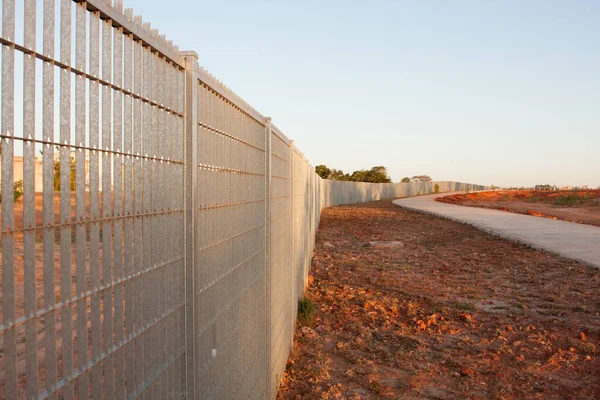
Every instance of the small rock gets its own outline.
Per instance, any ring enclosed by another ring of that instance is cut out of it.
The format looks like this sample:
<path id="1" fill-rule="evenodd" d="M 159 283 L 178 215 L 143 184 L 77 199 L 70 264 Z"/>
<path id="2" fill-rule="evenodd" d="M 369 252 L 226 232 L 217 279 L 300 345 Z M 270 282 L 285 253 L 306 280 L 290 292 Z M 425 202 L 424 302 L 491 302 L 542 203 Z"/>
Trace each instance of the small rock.
<path id="1" fill-rule="evenodd" d="M 336 247 L 332 244 L 333 243 L 328 242 L 325 242 L 323 245 L 323 247 L 331 249 Z"/>
<path id="2" fill-rule="evenodd" d="M 580 332 L 579 334 L 579 338 L 581 341 L 585 341 L 586 340 L 586 336 L 584 332 Z"/>
<path id="3" fill-rule="evenodd" d="M 474 369 L 470 367 L 467 367 L 463 369 L 460 374 L 463 376 L 469 376 L 474 374 L 475 373 Z"/>
<path id="4" fill-rule="evenodd" d="M 317 335 L 314 330 L 308 327 L 305 326 L 301 328 L 301 332 L 303 336 L 309 338 L 313 338 L 317 336 Z"/>
<path id="5" fill-rule="evenodd" d="M 336 345 L 337 349 L 343 349 L 344 345 L 343 342 L 338 342 Z"/>
<path id="6" fill-rule="evenodd" d="M 463 313 L 459 314 L 459 319 L 464 322 L 469 322 L 469 323 L 474 321 L 474 320 L 471 314 L 466 313 Z"/>
<path id="7" fill-rule="evenodd" d="M 399 241 L 372 241 L 374 242 L 369 242 L 363 247 L 387 248 L 390 247 L 404 248 L 404 243 Z"/>
<path id="8" fill-rule="evenodd" d="M 314 282 L 314 276 L 310 274 L 308 276 L 308 284 L 309 286 L 313 284 Z"/>

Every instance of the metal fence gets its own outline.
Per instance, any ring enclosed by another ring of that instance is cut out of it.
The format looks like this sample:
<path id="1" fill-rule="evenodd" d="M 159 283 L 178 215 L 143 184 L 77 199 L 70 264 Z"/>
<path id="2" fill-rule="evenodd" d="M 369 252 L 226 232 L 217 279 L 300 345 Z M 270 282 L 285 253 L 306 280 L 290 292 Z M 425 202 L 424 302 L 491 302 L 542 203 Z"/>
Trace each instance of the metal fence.
<path id="1" fill-rule="evenodd" d="M 433 192 L 434 184 L 361 184 L 320 180 L 299 150 L 273 124 L 198 65 L 196 53 L 182 52 L 118 1 L 28 0 L 1 0 L 1 209 L 2 233 L 0 313 L 0 398 L 274 398 L 292 344 L 298 301 L 305 288 L 321 209 L 326 206 Z M 450 182 L 439 182 L 441 191 L 479 188 Z"/>

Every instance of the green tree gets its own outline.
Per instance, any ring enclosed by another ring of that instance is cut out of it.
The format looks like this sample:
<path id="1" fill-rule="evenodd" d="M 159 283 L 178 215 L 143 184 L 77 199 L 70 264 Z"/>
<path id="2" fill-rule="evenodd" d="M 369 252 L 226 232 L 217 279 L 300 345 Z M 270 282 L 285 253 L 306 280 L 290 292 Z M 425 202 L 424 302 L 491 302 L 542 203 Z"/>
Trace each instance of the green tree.
<path id="1" fill-rule="evenodd" d="M 321 178 L 325 179 L 329 179 L 331 174 L 331 170 L 327 167 L 324 165 L 319 165 L 315 167 L 315 171 Z"/>
<path id="2" fill-rule="evenodd" d="M 351 180 L 357 182 L 383 183 L 391 183 L 391 180 L 387 173 L 387 169 L 383 166 L 376 166 L 368 170 L 360 170 L 354 171 L 350 177 Z"/>
<path id="3" fill-rule="evenodd" d="M 368 182 L 375 183 L 391 183 L 392 181 L 388 175 L 386 167 L 382 166 L 377 166 L 373 167 L 369 170 L 359 170 L 355 171 L 351 174 L 345 173 L 340 169 L 330 169 L 324 165 L 315 166 L 315 172 L 324 179 L 328 179 L 340 181 Z"/>
<path id="4" fill-rule="evenodd" d="M 76 164 L 75 157 L 72 153 L 70 156 L 70 187 L 71 191 L 75 191 L 76 183 Z M 60 162 L 60 157 L 55 160 L 54 166 L 54 191 L 60 191 L 61 185 Z"/>
<path id="5" fill-rule="evenodd" d="M 332 168 L 330 176 L 330 179 L 334 180 L 343 181 L 350 181 L 351 179 L 349 174 L 343 172 L 343 170 L 333 169 Z"/>
<path id="6" fill-rule="evenodd" d="M 24 184 L 22 179 L 18 181 L 14 182 L 14 191 L 13 195 L 14 197 L 14 201 L 17 201 L 23 194 L 23 188 Z M 0 204 L 2 201 L 2 195 L 1 186 L 0 189 Z"/>
<path id="7" fill-rule="evenodd" d="M 401 183 L 408 183 L 410 182 L 410 178 L 408 177 L 404 177 L 403 179 L 402 177 Z"/>
<path id="8" fill-rule="evenodd" d="M 413 176 L 412 179 L 421 182 L 428 182 L 432 180 L 432 179 L 430 176 L 426 175 L 415 175 L 417 176 Z"/>
<path id="9" fill-rule="evenodd" d="M 382 166 L 376 166 L 372 167 L 367 176 L 367 182 L 382 183 L 391 183 L 392 181 L 387 172 L 386 167 Z"/>

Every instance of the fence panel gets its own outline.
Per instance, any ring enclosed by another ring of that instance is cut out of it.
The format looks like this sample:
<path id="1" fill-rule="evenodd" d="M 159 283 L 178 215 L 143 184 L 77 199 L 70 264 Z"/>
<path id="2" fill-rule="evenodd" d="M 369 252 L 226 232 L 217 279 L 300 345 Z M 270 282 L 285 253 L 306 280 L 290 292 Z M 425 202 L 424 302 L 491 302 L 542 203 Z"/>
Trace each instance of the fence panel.
<path id="1" fill-rule="evenodd" d="M 267 343 L 265 339 L 267 306 L 266 301 L 265 237 L 265 170 L 264 125 L 217 92 L 209 79 L 197 82 L 198 100 L 198 132 L 197 149 L 198 157 L 196 189 L 197 209 L 195 224 L 197 237 L 194 270 L 195 288 L 194 299 L 196 331 L 195 372 L 196 398 L 259 398 L 265 395 Z"/>
<path id="2" fill-rule="evenodd" d="M 271 244 L 270 271 L 270 292 L 271 296 L 270 311 L 271 316 L 270 335 L 271 346 L 270 385 L 273 392 L 275 392 L 284 369 L 291 346 L 291 333 L 292 319 L 291 304 L 293 297 L 292 285 L 291 222 L 291 155 L 290 146 L 287 139 L 273 131 L 272 135 L 271 164 L 271 175 L 270 240 Z"/>
<path id="3" fill-rule="evenodd" d="M 154 33 L 135 24 L 131 10 L 125 12 L 119 0 L 112 6 L 103 1 L 75 2 L 71 0 L 4 1 L 2 7 L 2 282 L 1 346 L 4 356 L 0 362 L 0 398 L 58 398 L 117 398 L 152 393 L 151 397 L 186 393 L 178 375 L 184 373 L 182 321 L 184 317 L 183 176 L 184 168 L 183 139 L 183 71 L 175 50 Z M 157 48 L 168 49 L 169 56 L 158 52 Z"/>

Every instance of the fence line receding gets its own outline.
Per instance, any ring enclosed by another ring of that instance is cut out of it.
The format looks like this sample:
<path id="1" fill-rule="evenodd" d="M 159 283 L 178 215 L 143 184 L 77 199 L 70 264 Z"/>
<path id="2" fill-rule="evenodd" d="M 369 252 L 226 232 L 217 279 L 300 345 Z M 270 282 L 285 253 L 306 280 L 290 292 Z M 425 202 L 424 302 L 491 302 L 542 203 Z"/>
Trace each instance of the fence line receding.
<path id="1" fill-rule="evenodd" d="M 182 52 L 120 1 L 92 0 L 2 0 L 0 117 L 1 179 L 0 398 L 274 398 L 291 348 L 299 299 L 305 288 L 321 209 L 327 206 L 434 192 L 435 183 L 367 184 L 321 180 L 301 152 L 277 127 L 200 66 L 195 52 Z M 437 182 L 440 191 L 475 189 L 482 187 L 452 182 Z"/>

